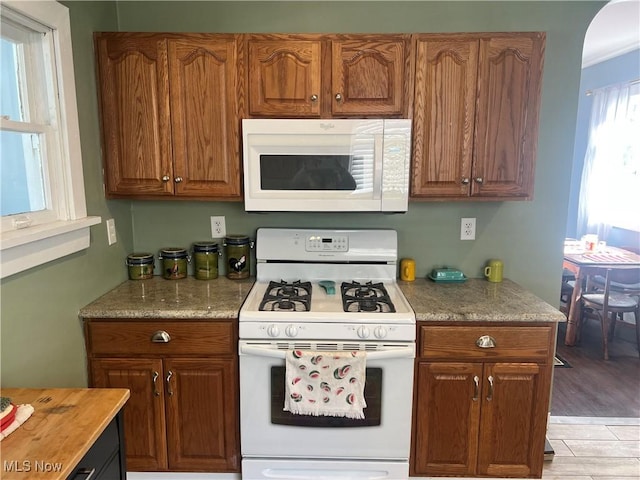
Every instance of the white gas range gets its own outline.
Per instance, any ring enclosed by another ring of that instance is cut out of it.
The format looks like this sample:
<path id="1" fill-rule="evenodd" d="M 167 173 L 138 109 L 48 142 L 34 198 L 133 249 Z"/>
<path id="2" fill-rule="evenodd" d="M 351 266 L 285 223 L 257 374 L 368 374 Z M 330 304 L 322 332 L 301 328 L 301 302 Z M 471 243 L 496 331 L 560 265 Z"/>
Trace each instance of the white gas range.
<path id="1" fill-rule="evenodd" d="M 388 230 L 259 229 L 256 238 L 257 280 L 240 311 L 239 328 L 242 470 L 244 478 L 326 479 L 331 478 L 396 479 L 408 477 L 413 374 L 415 351 L 415 315 L 396 282 L 397 260 L 397 233 Z M 366 351 L 366 370 L 364 419 L 293 414 L 284 410 L 285 354 L 295 349 L 321 352 Z"/>

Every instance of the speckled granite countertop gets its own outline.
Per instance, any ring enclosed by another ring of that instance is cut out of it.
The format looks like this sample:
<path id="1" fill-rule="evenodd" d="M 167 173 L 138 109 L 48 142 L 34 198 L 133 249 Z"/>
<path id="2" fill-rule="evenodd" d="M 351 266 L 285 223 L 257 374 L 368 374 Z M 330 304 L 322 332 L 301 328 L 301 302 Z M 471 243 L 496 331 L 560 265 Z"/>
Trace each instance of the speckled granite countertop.
<path id="1" fill-rule="evenodd" d="M 482 279 L 469 279 L 463 283 L 438 284 L 428 279 L 417 279 L 413 282 L 398 281 L 399 285 L 415 312 L 417 321 L 449 321 L 546 322 L 563 322 L 567 319 L 561 312 L 512 281 L 506 280 L 500 283 L 492 283 Z"/>
<path id="2" fill-rule="evenodd" d="M 231 280 L 225 277 L 204 281 L 190 277 L 178 280 L 168 280 L 156 275 L 153 279 L 145 280 L 126 281 L 80 310 L 79 316 L 83 318 L 153 318 L 176 319 L 211 318 L 237 318 L 241 305 L 256 279 Z"/>
<path id="3" fill-rule="evenodd" d="M 241 306 L 255 279 L 233 280 L 222 277 L 204 282 L 191 277 L 179 280 L 168 280 L 157 276 L 150 280 L 126 281 L 80 310 L 79 316 L 83 318 L 111 318 L 115 319 L 130 318 L 188 319 L 201 318 L 237 318 Z M 567 320 L 561 312 L 509 279 L 495 285 L 483 279 L 470 279 L 460 284 L 437 284 L 430 280 L 417 279 L 413 282 L 398 281 L 401 288 L 415 312 L 417 321 L 562 322 Z"/>

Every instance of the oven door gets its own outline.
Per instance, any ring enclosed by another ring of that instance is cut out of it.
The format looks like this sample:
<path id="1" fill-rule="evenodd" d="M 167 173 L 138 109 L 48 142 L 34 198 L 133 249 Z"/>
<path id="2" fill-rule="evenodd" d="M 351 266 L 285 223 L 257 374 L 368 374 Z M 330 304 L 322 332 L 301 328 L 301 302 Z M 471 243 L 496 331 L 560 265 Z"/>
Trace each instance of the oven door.
<path id="1" fill-rule="evenodd" d="M 415 343 L 384 344 L 349 344 L 349 349 L 367 350 L 365 398 L 367 403 L 364 420 L 352 420 L 320 416 L 295 415 L 283 411 L 285 354 L 288 349 L 310 349 L 309 344 L 297 343 L 292 344 L 264 341 L 246 341 L 240 340 L 240 353 L 241 444 L 243 457 L 290 457 L 310 459 L 316 458 L 396 460 L 407 461 L 410 449 L 410 433 L 412 402 L 413 368 L 415 353 Z M 321 348 L 316 344 L 312 350 L 333 351 L 339 349 L 340 345 L 323 343 Z"/>

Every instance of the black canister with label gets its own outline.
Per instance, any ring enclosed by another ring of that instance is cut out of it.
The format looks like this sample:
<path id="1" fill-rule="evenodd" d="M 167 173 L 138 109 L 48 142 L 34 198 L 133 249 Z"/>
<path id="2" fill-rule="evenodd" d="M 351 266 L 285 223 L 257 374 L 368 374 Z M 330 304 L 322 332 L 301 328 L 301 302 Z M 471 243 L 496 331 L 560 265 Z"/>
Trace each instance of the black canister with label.
<path id="1" fill-rule="evenodd" d="M 180 248 L 166 248 L 159 251 L 159 257 L 162 261 L 162 274 L 165 279 L 175 280 L 185 278 L 187 277 L 187 266 L 189 259 L 189 257 L 186 249 Z"/>
<path id="2" fill-rule="evenodd" d="M 241 279 L 250 277 L 250 251 L 252 244 L 248 236 L 240 235 L 230 235 L 225 237 L 224 241 L 227 263 L 227 272 L 226 276 L 230 279 Z"/>
<path id="3" fill-rule="evenodd" d="M 214 279 L 218 277 L 218 257 L 220 254 L 217 243 L 209 242 L 199 242 L 193 244 L 194 272 L 195 279 L 206 280 Z"/>

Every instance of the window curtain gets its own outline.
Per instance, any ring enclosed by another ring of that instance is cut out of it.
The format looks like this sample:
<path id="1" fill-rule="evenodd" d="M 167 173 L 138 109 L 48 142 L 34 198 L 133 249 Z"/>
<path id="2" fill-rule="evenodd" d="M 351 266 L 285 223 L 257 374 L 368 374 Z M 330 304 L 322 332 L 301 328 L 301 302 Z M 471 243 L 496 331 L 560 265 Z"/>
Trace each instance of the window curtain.
<path id="1" fill-rule="evenodd" d="M 629 206 L 637 213 L 640 172 L 638 172 L 639 137 L 640 127 L 638 123 L 637 100 L 640 90 L 640 83 L 617 85 L 600 89 L 594 92 L 587 147 L 582 175 L 578 209 L 577 224 L 578 238 L 587 233 L 596 234 L 600 240 L 607 240 L 612 224 L 618 225 L 629 212 Z"/>

